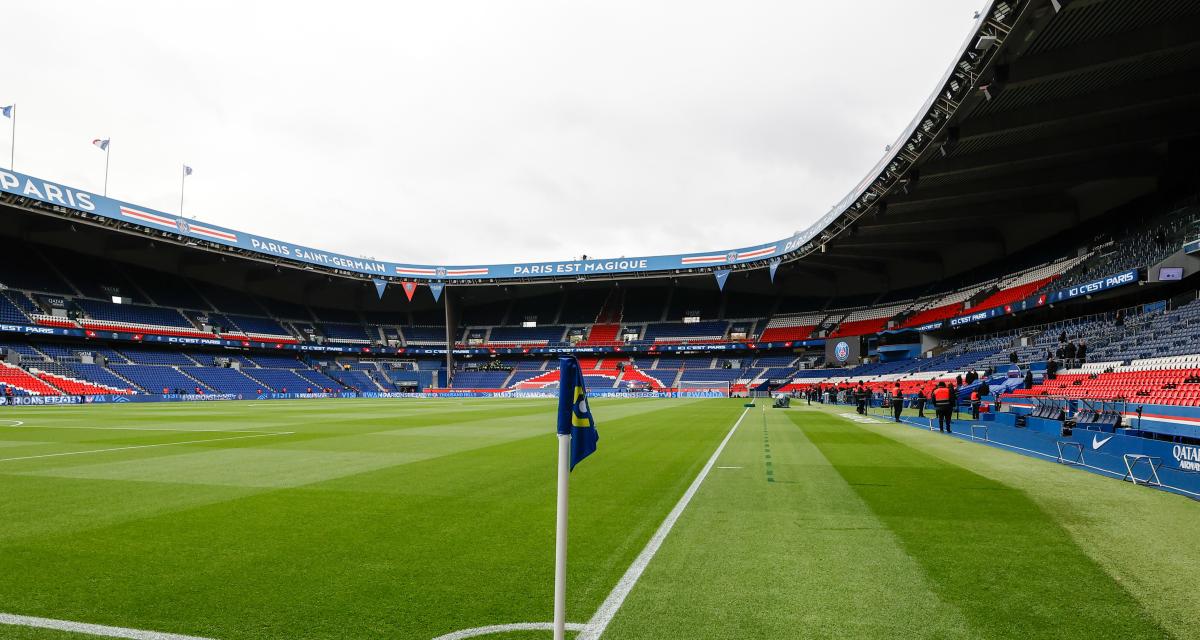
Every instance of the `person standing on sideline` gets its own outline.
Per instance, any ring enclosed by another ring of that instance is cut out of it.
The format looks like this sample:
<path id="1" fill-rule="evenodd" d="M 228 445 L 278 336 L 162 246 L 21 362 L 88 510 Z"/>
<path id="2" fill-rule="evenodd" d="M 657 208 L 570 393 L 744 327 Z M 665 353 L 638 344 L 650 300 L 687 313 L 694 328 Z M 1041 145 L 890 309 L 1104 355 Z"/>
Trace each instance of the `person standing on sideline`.
<path id="1" fill-rule="evenodd" d="M 904 397 L 898 382 L 894 387 L 892 395 L 892 407 L 894 419 L 899 424 L 904 402 Z"/>
<path id="2" fill-rule="evenodd" d="M 979 414 L 981 401 L 981 397 L 978 388 L 970 393 L 970 399 L 971 415 L 973 420 L 979 420 Z"/>
<path id="3" fill-rule="evenodd" d="M 952 433 L 951 426 L 952 396 L 951 389 L 946 386 L 945 382 L 939 382 L 933 392 L 932 397 L 938 420 L 939 431 L 947 433 Z"/>
<path id="4" fill-rule="evenodd" d="M 923 418 L 925 417 L 923 412 L 925 407 L 926 401 L 926 396 L 924 393 L 923 389 L 919 389 L 915 399 L 916 401 L 916 406 L 918 413 L 918 418 Z"/>

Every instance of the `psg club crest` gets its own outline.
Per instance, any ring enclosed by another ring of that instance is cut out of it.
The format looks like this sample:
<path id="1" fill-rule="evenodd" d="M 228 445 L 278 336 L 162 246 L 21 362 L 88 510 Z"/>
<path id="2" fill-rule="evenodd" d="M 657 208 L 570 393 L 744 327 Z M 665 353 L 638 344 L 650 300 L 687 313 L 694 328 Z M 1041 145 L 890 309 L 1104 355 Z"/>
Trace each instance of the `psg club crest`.
<path id="1" fill-rule="evenodd" d="M 446 277 L 447 271 L 445 267 L 436 267 L 435 272 L 437 277 L 442 278 Z"/>
<path id="2" fill-rule="evenodd" d="M 185 219 L 179 218 L 176 222 L 176 227 L 180 232 L 185 234 L 190 233 L 190 227 Z"/>
<path id="3" fill-rule="evenodd" d="M 836 344 L 834 350 L 834 355 L 837 360 L 841 362 L 847 361 L 849 356 L 849 346 L 847 342 L 841 341 Z"/>
<path id="4" fill-rule="evenodd" d="M 735 250 L 734 252 L 729 252 L 726 257 L 727 261 L 731 263 L 737 261 L 738 254 Z"/>

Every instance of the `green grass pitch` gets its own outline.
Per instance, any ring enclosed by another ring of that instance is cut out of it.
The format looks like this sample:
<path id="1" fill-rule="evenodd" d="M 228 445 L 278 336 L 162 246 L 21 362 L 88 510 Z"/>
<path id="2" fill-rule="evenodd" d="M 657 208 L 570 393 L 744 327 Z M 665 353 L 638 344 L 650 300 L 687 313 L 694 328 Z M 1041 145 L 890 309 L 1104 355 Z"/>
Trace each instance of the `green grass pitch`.
<path id="1" fill-rule="evenodd" d="M 92 406 L 0 410 L 0 612 L 229 640 L 315 638 L 423 639 L 477 626 L 550 620 L 552 599 L 555 450 L 553 401 L 527 399 L 434 399 Z M 572 473 L 568 619 L 587 623 L 742 414 L 744 418 L 686 510 L 602 636 L 606 639 L 879 638 L 1200 638 L 1200 502 L 914 428 L 849 419 L 847 408 L 749 409 L 734 400 L 596 400 L 592 403 L 601 437 L 598 451 Z M 0 624 L 0 638 L 69 640 L 87 635 Z M 550 632 L 530 631 L 492 635 L 501 640 L 547 639 Z"/>

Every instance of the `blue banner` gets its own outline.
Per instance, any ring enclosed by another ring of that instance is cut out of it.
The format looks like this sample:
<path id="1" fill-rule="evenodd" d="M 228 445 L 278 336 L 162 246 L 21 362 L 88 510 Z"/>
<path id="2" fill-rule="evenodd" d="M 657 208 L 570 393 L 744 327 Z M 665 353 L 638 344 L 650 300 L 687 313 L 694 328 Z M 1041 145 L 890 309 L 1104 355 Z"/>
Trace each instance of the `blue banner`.
<path id="1" fill-rule="evenodd" d="M 173 336 L 133 332 L 93 331 L 76 328 L 69 328 L 0 324 L 0 334 L 11 333 L 30 335 L 67 336 L 92 340 L 188 346 L 198 346 L 312 353 L 355 354 L 364 356 L 445 355 L 448 350 L 444 347 L 411 346 L 404 347 L 279 343 L 243 339 L 203 338 Z M 646 343 L 633 343 L 621 346 L 573 346 L 565 343 L 533 347 L 489 347 L 455 348 L 452 353 L 463 355 L 524 355 L 638 353 L 707 353 L 761 351 L 781 349 L 797 349 L 823 347 L 824 339 L 759 343 L 666 344 Z"/>
<path id="2" fill-rule="evenodd" d="M 1077 285 L 1048 294 L 1034 295 L 1024 300 L 1006 305 L 984 309 L 950 319 L 946 323 L 938 322 L 916 328 L 917 331 L 928 331 L 943 328 L 943 326 L 955 327 L 970 324 L 997 317 L 1034 309 L 1049 304 L 1066 301 L 1083 296 L 1090 295 L 1137 283 L 1139 279 L 1139 272 L 1136 268 Z"/>
<path id="3" fill-rule="evenodd" d="M 699 253 L 641 257 L 480 265 L 430 265 L 399 263 L 354 257 L 264 237 L 139 206 L 12 171 L 0 171 L 0 191 L 76 211 L 88 215 L 135 225 L 176 235 L 183 239 L 210 243 L 252 251 L 266 257 L 338 269 L 379 278 L 390 277 L 398 280 L 447 282 L 457 280 L 555 278 L 595 275 L 669 271 L 692 268 L 719 268 L 777 258 L 801 248 L 837 217 L 832 211 L 807 230 L 792 237 L 754 246 Z"/>

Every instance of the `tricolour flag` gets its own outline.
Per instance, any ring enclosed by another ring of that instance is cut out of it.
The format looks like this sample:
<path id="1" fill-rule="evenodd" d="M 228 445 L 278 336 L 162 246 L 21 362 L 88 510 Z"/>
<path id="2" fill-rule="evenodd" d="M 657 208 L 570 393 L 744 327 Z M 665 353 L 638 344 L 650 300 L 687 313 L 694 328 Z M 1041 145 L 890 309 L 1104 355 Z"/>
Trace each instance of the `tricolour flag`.
<path id="1" fill-rule="evenodd" d="M 110 141 L 110 139 L 93 139 L 92 144 L 103 150 L 107 151 Z"/>
<path id="2" fill-rule="evenodd" d="M 573 357 L 560 357 L 560 380 L 559 403 L 557 431 L 559 435 L 571 435 L 570 467 L 573 471 L 573 467 L 597 449 L 598 435 L 588 403 L 584 379 L 578 360 Z"/>
<path id="3" fill-rule="evenodd" d="M 12 114 L 15 107 L 15 105 L 9 105 L 0 107 L 0 114 L 8 118 L 12 118 Z"/>

